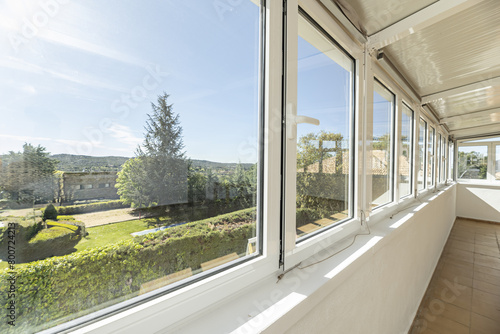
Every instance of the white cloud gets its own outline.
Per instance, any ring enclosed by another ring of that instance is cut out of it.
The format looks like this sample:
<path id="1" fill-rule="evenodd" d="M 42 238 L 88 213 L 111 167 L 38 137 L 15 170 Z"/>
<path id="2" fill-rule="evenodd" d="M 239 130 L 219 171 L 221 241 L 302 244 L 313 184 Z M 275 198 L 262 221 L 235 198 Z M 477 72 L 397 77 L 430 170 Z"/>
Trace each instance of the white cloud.
<path id="1" fill-rule="evenodd" d="M 136 137 L 133 130 L 131 130 L 128 126 L 120 125 L 122 124 L 113 123 L 111 127 L 107 130 L 110 132 L 110 136 L 114 138 L 121 143 L 125 144 L 132 149 L 135 149 L 138 145 L 142 143 L 142 138 Z"/>
<path id="2" fill-rule="evenodd" d="M 72 73 L 65 73 L 65 72 L 42 67 L 36 64 L 12 57 L 6 57 L 4 58 L 0 58 L 0 67 L 22 71 L 37 74 L 47 74 L 57 78 L 92 88 L 100 88 L 123 93 L 129 92 L 127 89 L 105 82 L 101 79 L 80 73 L 76 74 Z"/>
<path id="3" fill-rule="evenodd" d="M 147 64 L 140 60 L 130 56 L 108 48 L 65 34 L 50 30 L 46 30 L 40 33 L 39 38 L 43 39 L 50 42 L 73 48 L 101 56 L 132 65 L 142 67 L 144 68 Z"/>

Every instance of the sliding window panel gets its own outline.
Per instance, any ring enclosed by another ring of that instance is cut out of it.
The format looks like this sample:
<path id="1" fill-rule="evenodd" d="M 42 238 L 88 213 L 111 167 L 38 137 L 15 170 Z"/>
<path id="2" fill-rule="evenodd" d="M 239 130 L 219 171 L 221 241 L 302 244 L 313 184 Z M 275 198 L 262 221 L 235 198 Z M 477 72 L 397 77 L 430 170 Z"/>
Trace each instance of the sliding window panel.
<path id="1" fill-rule="evenodd" d="M 440 134 L 438 134 L 437 139 L 437 157 L 436 161 L 437 165 L 437 182 L 438 184 L 441 182 L 442 176 L 442 166 L 441 161 L 442 163 L 442 156 L 443 152 L 442 151 L 442 135 Z"/>
<path id="2" fill-rule="evenodd" d="M 429 127 L 427 145 L 427 184 L 428 188 L 430 188 L 434 185 L 435 171 L 435 130 L 433 127 Z"/>
<path id="3" fill-rule="evenodd" d="M 375 79 L 373 98 L 373 131 L 371 157 L 372 183 L 372 208 L 380 207 L 393 201 L 393 148 L 394 144 L 393 142 L 395 103 L 395 95 L 379 82 Z"/>
<path id="4" fill-rule="evenodd" d="M 418 189 L 416 190 L 421 191 L 426 188 L 426 175 L 425 171 L 426 161 L 426 142 L 427 138 L 426 134 L 427 130 L 427 123 L 424 119 L 420 119 L 419 126 L 419 141 L 418 145 L 419 153 L 419 165 L 417 185 Z"/>
<path id="5" fill-rule="evenodd" d="M 446 140 L 445 136 L 442 136 L 441 145 L 441 153 L 442 151 L 441 158 L 441 167 L 440 182 L 443 183 L 446 181 L 447 171 L 446 165 L 447 157 L 447 149 Z"/>
<path id="6" fill-rule="evenodd" d="M 455 180 L 455 144 L 450 140 L 448 144 L 448 179 L 451 180 Z"/>
<path id="7" fill-rule="evenodd" d="M 400 120 L 400 124 L 401 132 L 399 138 L 399 189 L 399 193 L 400 199 L 412 194 L 413 166 L 413 122 L 414 112 L 405 104 L 403 104 L 402 112 Z"/>
<path id="8" fill-rule="evenodd" d="M 352 148 L 354 101 L 354 76 L 355 62 L 326 32 L 303 11 L 299 9 L 298 22 L 298 34 L 296 38 L 298 59 L 296 64 L 297 82 L 291 82 L 292 75 L 288 77 L 287 85 L 292 85 L 297 88 L 295 109 L 292 102 L 287 105 L 287 151 L 287 160 L 291 165 L 287 166 L 286 193 L 289 211 L 293 217 L 287 216 L 287 223 L 296 227 L 287 237 L 299 242 L 319 233 L 344 221 L 353 216 L 353 152 Z M 294 196 L 293 203 L 289 196 Z M 295 192 L 289 191 L 292 187 Z"/>
<path id="9" fill-rule="evenodd" d="M 254 0 L 237 1 L 219 6 L 205 0 L 144 2 L 111 0 L 75 2 L 52 1 L 54 13 L 49 18 L 38 4 L 5 5 L 6 15 L 19 22 L 30 12 L 51 21 L 37 30 L 34 26 L 27 40 L 14 25 L 1 25 L 2 35 L 18 37 L 12 45 L 5 39 L 0 59 L 1 96 L 0 153 L 0 208 L 8 204 L 8 218 L 2 218 L 2 224 L 16 232 L 16 257 L 1 253 L 2 264 L 12 263 L 17 272 L 16 327 L 0 322 L 0 333 L 26 333 L 37 332 L 81 317 L 81 323 L 119 308 L 130 306 L 197 281 L 198 286 L 207 282 L 206 277 L 260 255 L 262 250 L 261 215 L 263 121 L 263 8 Z M 2 267 L 0 279 L 5 284 L 10 274 Z M 10 304 L 6 293 L 0 297 L 2 305 Z"/>

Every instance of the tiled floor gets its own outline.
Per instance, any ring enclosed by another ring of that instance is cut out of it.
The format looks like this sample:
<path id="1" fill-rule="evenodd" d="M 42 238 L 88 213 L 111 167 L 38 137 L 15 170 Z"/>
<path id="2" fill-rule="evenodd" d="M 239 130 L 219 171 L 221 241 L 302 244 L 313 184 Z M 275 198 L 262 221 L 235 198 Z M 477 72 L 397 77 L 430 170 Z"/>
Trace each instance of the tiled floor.
<path id="1" fill-rule="evenodd" d="M 431 282 L 425 295 L 410 333 L 415 334 L 500 334 L 500 225 L 484 223 L 463 219 L 457 219 L 452 230 Z"/>

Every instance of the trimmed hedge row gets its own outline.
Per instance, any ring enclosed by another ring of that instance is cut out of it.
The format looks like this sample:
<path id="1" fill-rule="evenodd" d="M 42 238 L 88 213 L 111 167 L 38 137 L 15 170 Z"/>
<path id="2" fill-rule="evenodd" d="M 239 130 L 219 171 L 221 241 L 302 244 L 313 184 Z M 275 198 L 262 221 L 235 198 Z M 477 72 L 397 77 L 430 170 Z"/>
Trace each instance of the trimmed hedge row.
<path id="1" fill-rule="evenodd" d="M 81 239 L 81 235 L 67 228 L 58 226 L 51 228 L 42 230 L 38 234 L 22 247 L 21 252 L 21 256 L 20 258 L 22 262 L 29 262 L 47 258 L 48 257 L 65 255 L 76 250 L 74 248 Z"/>
<path id="2" fill-rule="evenodd" d="M 4 322 L 0 322 L 0 332 L 5 333 L 23 332 L 29 333 L 41 330 L 69 320 L 69 318 L 91 312 L 103 304 L 130 298 L 137 295 L 142 284 L 187 268 L 195 270 L 200 268 L 200 264 L 231 253 L 245 254 L 248 239 L 255 236 L 254 209 L 248 209 L 234 213 L 170 228 L 165 230 L 107 246 L 87 250 L 60 257 L 56 257 L 17 266 L 17 290 L 16 294 L 17 316 L 15 331 Z M 3 270 L 0 274 L 0 303 L 5 309 L 8 305 L 7 294 L 9 273 Z"/>
<path id="3" fill-rule="evenodd" d="M 64 206 L 57 207 L 57 211 L 59 215 L 67 215 L 87 213 L 102 211 L 131 207 L 129 206 L 131 205 L 125 204 L 120 200 L 111 200 L 113 201 L 100 202 L 85 204 L 76 205 Z"/>

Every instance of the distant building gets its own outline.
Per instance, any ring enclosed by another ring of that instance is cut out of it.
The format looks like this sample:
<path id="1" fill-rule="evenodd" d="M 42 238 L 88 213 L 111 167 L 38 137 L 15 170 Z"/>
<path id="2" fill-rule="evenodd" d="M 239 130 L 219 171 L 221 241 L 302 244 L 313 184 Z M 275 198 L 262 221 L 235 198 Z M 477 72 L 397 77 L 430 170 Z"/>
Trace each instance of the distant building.
<path id="1" fill-rule="evenodd" d="M 61 182 L 60 186 L 61 190 L 60 197 L 60 202 L 68 202 L 78 200 L 103 199 L 118 199 L 117 189 L 115 187 L 117 176 L 117 172 L 63 172 L 60 181 Z"/>

